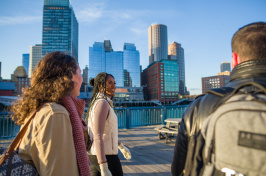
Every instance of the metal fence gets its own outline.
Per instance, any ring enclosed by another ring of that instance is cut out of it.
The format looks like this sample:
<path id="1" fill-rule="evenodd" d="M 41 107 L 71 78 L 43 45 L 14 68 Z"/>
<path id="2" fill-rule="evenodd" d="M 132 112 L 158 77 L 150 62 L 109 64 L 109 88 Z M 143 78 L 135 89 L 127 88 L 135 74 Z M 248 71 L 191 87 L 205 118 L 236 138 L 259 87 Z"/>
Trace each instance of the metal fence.
<path id="1" fill-rule="evenodd" d="M 114 109 L 116 114 L 117 114 L 118 120 L 118 128 L 121 129 L 128 129 L 134 127 L 142 126 L 146 126 L 158 124 L 165 124 L 164 120 L 167 118 L 181 118 L 184 112 L 187 107 L 187 105 L 184 105 L 180 106 L 173 106 L 151 107 L 136 107 L 120 108 L 116 108 Z M 20 126 L 15 125 L 11 118 L 9 113 L 0 113 L 0 140 L 6 139 L 7 138 L 11 138 L 15 136 L 19 130 Z M 85 112 L 83 117 L 87 116 L 86 115 L 86 112 Z"/>
<path id="2" fill-rule="evenodd" d="M 4 139 L 13 138 L 18 132 L 20 128 L 20 126 L 15 125 L 15 124 L 12 120 L 12 118 L 11 118 L 9 113 L 7 112 L 5 113 L 0 113 L 0 139 Z"/>

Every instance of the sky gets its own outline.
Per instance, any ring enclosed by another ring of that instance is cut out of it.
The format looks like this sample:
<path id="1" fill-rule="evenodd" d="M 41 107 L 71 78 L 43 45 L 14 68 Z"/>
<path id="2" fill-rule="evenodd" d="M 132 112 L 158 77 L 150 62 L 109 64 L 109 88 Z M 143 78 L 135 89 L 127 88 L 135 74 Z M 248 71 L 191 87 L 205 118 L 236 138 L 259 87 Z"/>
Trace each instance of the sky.
<path id="1" fill-rule="evenodd" d="M 168 44 L 175 42 L 180 43 L 184 49 L 185 61 L 185 69 L 186 85 L 191 95 L 197 95 L 202 93 L 201 77 L 215 76 L 220 70 L 220 64 L 224 61 L 231 62 L 231 39 L 233 35 L 240 27 L 253 22 L 262 21 L 266 22 L 266 0 L 260 0 L 163 0 L 136 0 L 132 1 L 118 0 L 70 0 L 79 24 L 79 64 L 82 70 L 89 64 L 89 47 L 92 47 L 94 42 L 102 42 L 105 40 L 110 40 L 114 51 L 123 51 L 124 43 L 134 43 L 137 49 L 140 53 L 140 63 L 143 69 L 147 68 L 149 63 L 148 40 L 148 29 L 151 24 L 163 24 L 167 26 L 168 34 Z M 30 53 L 30 46 L 42 43 L 42 28 L 43 0 L 0 0 L 0 61 L 2 64 L 1 75 L 3 79 L 11 79 L 11 76 L 17 67 L 22 65 L 22 54 Z"/>

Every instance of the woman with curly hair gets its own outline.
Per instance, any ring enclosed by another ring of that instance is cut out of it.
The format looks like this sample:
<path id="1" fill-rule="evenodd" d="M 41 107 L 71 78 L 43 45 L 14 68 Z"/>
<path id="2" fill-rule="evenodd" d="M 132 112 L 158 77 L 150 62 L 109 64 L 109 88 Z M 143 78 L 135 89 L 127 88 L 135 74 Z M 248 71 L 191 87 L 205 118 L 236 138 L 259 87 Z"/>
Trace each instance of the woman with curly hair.
<path id="1" fill-rule="evenodd" d="M 122 166 L 118 157 L 118 147 L 126 159 L 131 159 L 131 154 L 129 150 L 119 141 L 118 136 L 118 128 L 117 117 L 114 111 L 113 106 L 112 97 L 114 96 L 116 87 L 114 77 L 111 75 L 104 72 L 100 73 L 94 78 L 90 80 L 90 85 L 93 86 L 93 92 L 86 119 L 88 122 L 89 130 L 89 134 L 92 139 L 93 137 L 93 143 L 91 148 L 89 152 L 89 157 L 92 163 L 91 168 L 91 175 L 94 176 L 102 175 L 103 176 L 123 176 Z"/>
<path id="2" fill-rule="evenodd" d="M 11 111 L 13 111 L 13 119 L 16 123 L 21 125 L 25 124 L 30 116 L 38 107 L 43 106 L 37 112 L 34 118 L 28 128 L 19 146 L 19 155 L 29 163 L 34 165 L 40 175 L 73 175 L 90 175 L 89 160 L 86 149 L 83 132 L 88 130 L 85 122 L 82 118 L 85 106 L 85 102 L 78 98 L 82 81 L 81 71 L 76 61 L 73 57 L 61 52 L 57 51 L 48 54 L 41 60 L 38 63 L 35 69 L 34 69 L 30 87 L 25 89 L 22 96 L 12 106 Z"/>

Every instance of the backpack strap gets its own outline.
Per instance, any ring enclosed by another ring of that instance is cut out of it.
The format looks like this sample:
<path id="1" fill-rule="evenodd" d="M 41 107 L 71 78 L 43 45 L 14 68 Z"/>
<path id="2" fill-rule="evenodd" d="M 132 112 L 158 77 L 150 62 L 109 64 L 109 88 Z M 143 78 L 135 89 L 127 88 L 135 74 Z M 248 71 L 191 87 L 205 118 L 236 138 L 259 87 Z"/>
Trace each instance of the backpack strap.
<path id="1" fill-rule="evenodd" d="M 224 96 L 229 94 L 230 93 L 234 91 L 234 88 L 230 87 L 223 87 L 221 88 L 211 89 L 206 91 L 206 93 L 212 94 L 220 97 L 224 97 Z"/>
<path id="2" fill-rule="evenodd" d="M 20 130 L 16 136 L 7 149 L 3 155 L 1 156 L 0 161 L 0 167 L 1 167 L 11 154 L 12 154 L 16 147 L 19 148 L 20 143 L 26 132 L 28 128 L 28 127 L 35 116 L 36 114 L 46 102 L 42 104 L 34 111 L 34 112 L 30 117 L 26 123 L 25 121 L 25 124 Z"/>

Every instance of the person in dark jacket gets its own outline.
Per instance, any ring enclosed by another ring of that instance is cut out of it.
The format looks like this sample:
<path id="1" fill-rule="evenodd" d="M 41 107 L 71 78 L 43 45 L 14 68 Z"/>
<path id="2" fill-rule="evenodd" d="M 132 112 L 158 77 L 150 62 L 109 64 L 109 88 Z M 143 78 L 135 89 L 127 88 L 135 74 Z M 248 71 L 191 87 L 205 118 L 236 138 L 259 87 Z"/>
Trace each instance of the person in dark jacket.
<path id="1" fill-rule="evenodd" d="M 266 87 L 266 22 L 256 22 L 247 25 L 239 29 L 233 36 L 231 45 L 232 49 L 232 60 L 231 64 L 233 69 L 230 76 L 230 80 L 226 87 L 231 87 L 233 91 L 233 89 L 244 83 L 251 82 L 255 82 L 260 84 Z M 204 121 L 210 114 L 213 107 L 221 98 L 221 97 L 211 94 L 208 94 L 197 97 L 189 106 L 185 112 L 182 119 L 176 141 L 171 169 L 172 175 L 174 176 L 178 176 L 186 171 L 184 171 L 186 160 L 186 158 L 189 153 L 187 153 L 188 145 L 193 136 L 197 134 L 201 128 Z M 225 95 L 231 89 L 222 88 L 218 88 L 215 92 L 220 92 Z M 254 87 L 250 86 L 250 87 L 245 88 L 245 91 L 254 91 Z"/>

